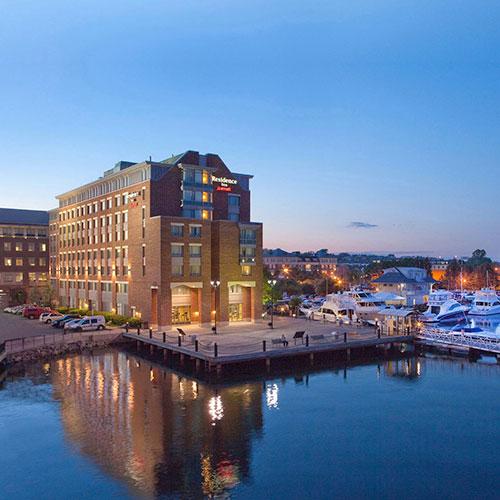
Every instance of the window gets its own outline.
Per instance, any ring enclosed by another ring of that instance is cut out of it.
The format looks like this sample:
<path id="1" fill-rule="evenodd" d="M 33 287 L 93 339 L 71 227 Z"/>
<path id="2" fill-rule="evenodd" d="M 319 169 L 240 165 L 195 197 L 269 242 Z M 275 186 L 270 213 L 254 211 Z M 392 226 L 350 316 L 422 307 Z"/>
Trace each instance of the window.
<path id="1" fill-rule="evenodd" d="M 200 276 L 201 274 L 201 265 L 199 264 L 190 264 L 189 268 L 189 272 L 191 276 Z"/>
<path id="2" fill-rule="evenodd" d="M 190 244 L 189 247 L 189 253 L 190 257 L 201 257 L 201 245 L 199 244 Z"/>
<path id="3" fill-rule="evenodd" d="M 230 221 L 239 222 L 240 218 L 240 214 L 238 213 L 229 213 L 228 216 L 228 218 Z"/>
<path id="4" fill-rule="evenodd" d="M 11 251 L 11 243 L 9 242 L 4 242 L 4 251 Z"/>
<path id="5" fill-rule="evenodd" d="M 228 195 L 228 205 L 231 207 L 239 207 L 240 205 L 240 196 L 236 195 Z"/>
<path id="6" fill-rule="evenodd" d="M 183 244 L 178 244 L 174 243 L 172 244 L 171 245 L 171 256 L 174 257 L 183 257 L 183 250 L 184 248 Z"/>
<path id="7" fill-rule="evenodd" d="M 5 267 L 9 267 L 12 266 L 12 258 L 4 258 L 4 265 Z"/>
<path id="8" fill-rule="evenodd" d="M 252 229 L 241 229 L 240 232 L 240 243 L 243 244 L 256 244 L 256 230 Z"/>
<path id="9" fill-rule="evenodd" d="M 183 265 L 181 264 L 173 264 L 172 267 L 172 275 L 177 276 L 181 276 L 184 274 Z"/>
<path id="10" fill-rule="evenodd" d="M 21 258 L 16 258 L 15 265 L 19 267 L 23 266 L 23 259 Z"/>
<path id="11" fill-rule="evenodd" d="M 23 250 L 23 246 L 22 243 L 17 243 L 16 242 L 15 247 L 16 252 L 20 252 Z"/>
<path id="12" fill-rule="evenodd" d="M 205 220 L 209 220 L 210 218 L 211 212 L 207 210 L 202 210 L 202 219 Z"/>
<path id="13" fill-rule="evenodd" d="M 182 224 L 171 224 L 171 235 L 174 237 L 183 237 L 184 227 L 184 225 Z"/>
<path id="14" fill-rule="evenodd" d="M 23 282 L 23 273 L 21 272 L 17 273 L 16 272 L 15 280 L 18 284 L 19 283 Z"/>
<path id="15" fill-rule="evenodd" d="M 247 265 L 243 265 L 242 267 L 241 265 L 241 272 L 243 276 L 250 276 L 251 274 L 252 267 Z"/>
<path id="16" fill-rule="evenodd" d="M 128 284 L 126 283 L 116 283 L 116 292 L 119 293 L 128 293 Z"/>
<path id="17" fill-rule="evenodd" d="M 201 233 L 202 227 L 201 225 L 191 225 L 189 226 L 190 232 L 190 237 L 194 237 L 197 238 L 201 237 Z"/>
<path id="18" fill-rule="evenodd" d="M 31 258 L 31 256 L 28 260 L 28 261 L 29 266 L 33 266 L 31 267 L 35 266 L 35 258 Z"/>
<path id="19" fill-rule="evenodd" d="M 30 282 L 35 282 L 36 280 L 36 274 L 37 273 L 32 272 L 28 273 L 28 278 Z"/>

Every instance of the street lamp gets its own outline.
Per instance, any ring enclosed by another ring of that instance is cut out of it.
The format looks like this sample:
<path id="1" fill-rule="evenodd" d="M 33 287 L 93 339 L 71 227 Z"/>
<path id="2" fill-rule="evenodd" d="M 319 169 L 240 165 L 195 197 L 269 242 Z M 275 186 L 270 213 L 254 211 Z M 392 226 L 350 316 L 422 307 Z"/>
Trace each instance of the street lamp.
<path id="1" fill-rule="evenodd" d="M 277 282 L 277 280 L 273 279 L 271 279 L 267 281 L 271 288 L 271 320 L 269 324 L 268 324 L 272 330 L 274 327 L 274 288 Z"/>
<path id="2" fill-rule="evenodd" d="M 211 282 L 210 283 L 214 291 L 214 325 L 212 328 L 212 330 L 215 336 L 217 333 L 217 289 L 220 285 L 220 281 L 218 280 L 211 280 Z"/>

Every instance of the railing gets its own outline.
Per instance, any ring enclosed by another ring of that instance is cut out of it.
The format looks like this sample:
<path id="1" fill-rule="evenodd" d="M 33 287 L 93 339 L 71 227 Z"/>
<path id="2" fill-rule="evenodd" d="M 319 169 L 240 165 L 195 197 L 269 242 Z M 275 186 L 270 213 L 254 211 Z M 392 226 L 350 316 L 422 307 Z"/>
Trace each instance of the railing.
<path id="1" fill-rule="evenodd" d="M 41 335 L 37 336 L 8 339 L 3 343 L 5 351 L 8 354 L 19 353 L 27 350 L 39 348 L 44 346 L 62 344 L 69 344 L 83 341 L 91 338 L 107 336 L 110 332 L 87 331 L 89 332 L 82 332 L 62 333 L 55 332 L 52 334 Z"/>
<path id="2" fill-rule="evenodd" d="M 429 329 L 424 329 L 418 334 L 418 338 L 444 344 L 465 347 L 470 347 L 482 350 L 500 353 L 500 338 L 492 334 L 476 334 L 473 332 L 451 331 L 434 328 L 427 328 Z"/>
<path id="3" fill-rule="evenodd" d="M 190 351 L 212 357 L 258 354 L 263 352 L 290 351 L 302 352 L 308 348 L 313 348 L 318 346 L 331 347 L 340 346 L 349 342 L 375 341 L 383 338 L 390 339 L 395 336 L 383 335 L 379 329 L 369 336 L 358 332 L 348 332 L 325 334 L 310 334 L 298 339 L 289 339 L 283 342 L 281 338 L 257 340 L 246 344 L 228 342 L 214 338 L 209 340 L 194 334 L 184 336 L 172 334 L 154 332 L 150 329 L 142 332 L 138 329 L 130 329 L 131 334 L 141 336 Z"/>

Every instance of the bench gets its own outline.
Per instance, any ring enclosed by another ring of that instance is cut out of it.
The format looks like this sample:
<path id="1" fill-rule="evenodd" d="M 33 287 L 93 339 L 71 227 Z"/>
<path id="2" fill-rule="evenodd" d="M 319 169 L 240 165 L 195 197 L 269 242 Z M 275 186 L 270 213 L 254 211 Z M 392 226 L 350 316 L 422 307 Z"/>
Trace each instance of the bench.
<path id="1" fill-rule="evenodd" d="M 314 341 L 323 340 L 325 338 L 323 334 L 319 334 L 317 335 L 310 335 L 310 339 Z"/>
<path id="2" fill-rule="evenodd" d="M 293 338 L 295 344 L 296 346 L 296 343 L 297 339 L 301 339 L 301 340 L 303 344 L 304 339 L 305 331 L 297 331 L 292 338 Z"/>
<path id="3" fill-rule="evenodd" d="M 289 343 L 287 341 L 280 338 L 274 338 L 276 339 L 271 339 L 271 346 L 280 345 L 284 347 Z"/>

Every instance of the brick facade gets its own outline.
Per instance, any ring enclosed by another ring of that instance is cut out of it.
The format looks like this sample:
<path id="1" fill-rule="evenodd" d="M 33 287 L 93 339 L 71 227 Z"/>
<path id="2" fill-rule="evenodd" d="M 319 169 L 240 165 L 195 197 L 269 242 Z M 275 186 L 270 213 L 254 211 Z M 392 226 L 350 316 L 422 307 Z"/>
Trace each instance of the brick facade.
<path id="1" fill-rule="evenodd" d="M 214 303 L 217 292 L 217 321 L 257 320 L 261 315 L 262 277 L 262 224 L 249 223 L 250 207 L 249 175 L 231 173 L 217 155 L 203 155 L 190 151 L 164 162 L 145 162 L 138 164 L 121 162 L 101 179 L 58 197 L 61 206 L 54 212 L 57 223 L 51 224 L 51 242 L 55 242 L 56 257 L 51 257 L 51 276 L 56 284 L 60 303 L 69 306 L 106 310 L 139 317 L 151 324 L 166 328 L 175 323 L 210 323 L 215 320 Z M 229 189 L 222 183 L 212 183 L 213 176 L 232 179 Z M 228 199 L 231 194 L 239 198 L 230 210 Z M 215 293 L 211 285 L 213 279 L 222 283 Z M 241 234 L 245 235 L 245 241 L 241 242 Z"/>

